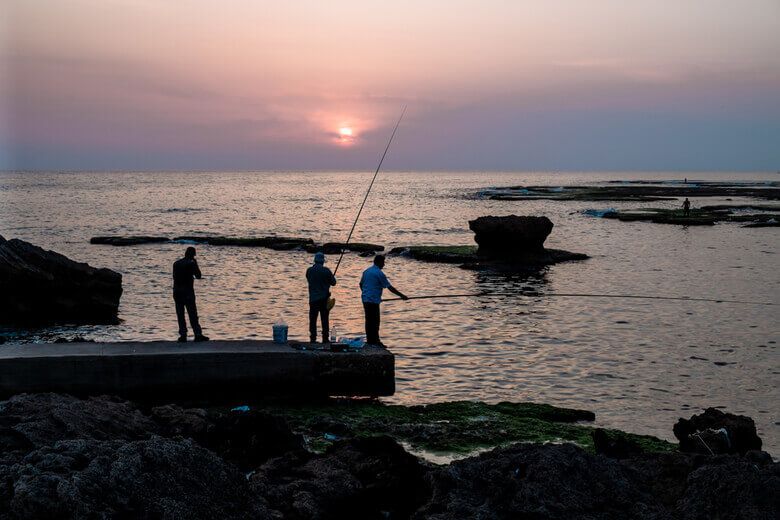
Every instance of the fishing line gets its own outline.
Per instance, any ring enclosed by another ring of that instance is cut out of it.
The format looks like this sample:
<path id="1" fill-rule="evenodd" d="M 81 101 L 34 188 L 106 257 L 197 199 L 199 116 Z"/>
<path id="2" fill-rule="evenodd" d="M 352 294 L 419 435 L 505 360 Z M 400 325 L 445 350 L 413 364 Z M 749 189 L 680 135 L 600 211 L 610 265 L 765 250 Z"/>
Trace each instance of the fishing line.
<path id="1" fill-rule="evenodd" d="M 578 293 L 539 293 L 519 292 L 515 293 L 501 292 L 490 292 L 486 291 L 477 293 L 410 296 L 408 300 L 459 298 L 478 296 L 519 296 L 542 297 L 579 297 L 602 298 L 629 299 L 642 299 L 705 302 L 739 304 L 776 306 L 777 304 L 769 302 L 747 301 L 709 298 L 683 297 L 646 295 L 616 294 Z M 403 298 L 390 298 L 384 299 L 381 302 L 401 301 Z"/>
<path id="2" fill-rule="evenodd" d="M 361 204 L 358 212 L 343 248 L 342 248 L 341 253 L 334 271 L 334 277 L 337 272 L 344 255 L 346 248 L 350 241 L 355 228 L 377 176 L 387 153 L 406 110 L 407 106 L 404 106 L 401 114 L 393 130 L 389 140 L 380 160 L 367 191 Z"/>

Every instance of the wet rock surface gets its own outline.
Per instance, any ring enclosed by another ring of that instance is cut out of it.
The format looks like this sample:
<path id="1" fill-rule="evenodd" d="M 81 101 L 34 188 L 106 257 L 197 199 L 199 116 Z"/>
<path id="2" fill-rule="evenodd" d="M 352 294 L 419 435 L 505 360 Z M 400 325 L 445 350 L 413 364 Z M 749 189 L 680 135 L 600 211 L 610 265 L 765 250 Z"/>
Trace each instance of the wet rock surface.
<path id="1" fill-rule="evenodd" d="M 755 423 L 750 417 L 723 412 L 715 408 L 708 408 L 701 414 L 695 415 L 688 419 L 681 418 L 674 426 L 673 431 L 675 436 L 680 442 L 680 450 L 684 452 L 701 453 L 736 453 L 743 454 L 752 450 L 761 450 L 762 442 L 756 431 Z"/>
<path id="2" fill-rule="evenodd" d="M 590 412 L 527 404 L 446 403 L 415 407 L 366 408 L 347 404 L 334 413 L 324 404 L 302 408 L 280 403 L 258 410 L 184 408 L 174 404 L 150 408 L 108 397 L 83 400 L 56 394 L 19 395 L 0 403 L 0 518 L 185 518 L 358 519 L 671 518 L 716 518 L 775 519 L 780 509 L 780 465 L 760 451 L 720 455 L 656 451 L 653 443 L 636 444 L 638 437 L 612 431 L 592 430 L 571 422 L 593 419 Z M 512 435 L 511 423 L 494 423 L 491 413 L 522 419 L 525 430 L 552 421 L 595 433 L 597 453 L 572 444 L 516 443 L 443 465 L 434 465 L 409 453 L 397 440 L 392 416 L 410 428 L 415 418 L 426 418 L 420 425 L 456 422 L 451 432 L 475 421 L 474 432 L 492 430 L 494 443 Z M 341 436 L 318 453 L 295 431 L 296 426 L 278 413 L 302 417 Z M 690 420 L 703 428 L 725 418 L 707 412 Z M 352 421 L 358 413 L 375 421 L 369 424 Z M 740 419 L 727 419 L 737 426 L 748 426 Z"/>
<path id="3" fill-rule="evenodd" d="M 57 323 L 116 323 L 119 303 L 122 292 L 122 275 L 108 269 L 97 269 L 85 263 L 76 262 L 58 253 L 46 250 L 18 239 L 7 240 L 0 236 L 0 323 L 39 325 Z"/>

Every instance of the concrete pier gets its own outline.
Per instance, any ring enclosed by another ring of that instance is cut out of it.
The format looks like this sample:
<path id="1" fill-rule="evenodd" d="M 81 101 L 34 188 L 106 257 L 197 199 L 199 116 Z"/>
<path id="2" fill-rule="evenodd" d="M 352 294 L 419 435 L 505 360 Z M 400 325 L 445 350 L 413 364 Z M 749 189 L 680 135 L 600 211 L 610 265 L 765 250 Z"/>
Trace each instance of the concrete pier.
<path id="1" fill-rule="evenodd" d="M 300 350 L 288 345 L 278 345 L 268 341 L 212 341 L 204 343 L 145 342 L 44 344 L 7 345 L 0 347 L 0 399 L 19 393 L 54 392 L 83 396 L 104 394 L 145 401 L 234 401 L 251 402 L 265 397 L 382 396 L 393 395 L 395 387 L 393 354 L 385 349 L 370 346 L 356 353 L 310 350 L 318 345 L 299 344 L 307 349 Z"/>

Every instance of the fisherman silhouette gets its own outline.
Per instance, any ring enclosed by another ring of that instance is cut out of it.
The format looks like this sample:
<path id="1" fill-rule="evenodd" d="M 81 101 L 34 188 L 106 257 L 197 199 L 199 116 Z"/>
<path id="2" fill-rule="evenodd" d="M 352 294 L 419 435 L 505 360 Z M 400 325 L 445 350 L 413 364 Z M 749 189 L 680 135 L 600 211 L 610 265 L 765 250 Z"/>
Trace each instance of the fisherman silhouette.
<path id="1" fill-rule="evenodd" d="M 186 308 L 190 323 L 194 333 L 194 342 L 209 341 L 208 337 L 204 336 L 199 322 L 194 289 L 194 278 L 201 279 L 202 275 L 196 260 L 195 261 L 196 251 L 194 247 L 188 247 L 185 252 L 185 256 L 173 263 L 173 294 L 178 322 L 179 330 L 178 342 L 187 342 L 187 326 L 184 313 Z"/>
<path id="2" fill-rule="evenodd" d="M 689 217 L 690 215 L 690 202 L 688 198 L 685 198 L 685 199 L 682 205 L 683 209 L 683 213 L 685 217 Z"/>
<path id="3" fill-rule="evenodd" d="M 385 287 L 405 301 L 409 298 L 403 294 L 392 286 L 382 270 L 385 264 L 385 255 L 376 255 L 373 261 L 373 265 L 364 271 L 359 284 L 362 292 L 362 299 L 365 315 L 366 344 L 375 345 L 385 348 L 379 337 L 380 319 L 380 304 L 382 300 L 382 292 Z"/>
<path id="4" fill-rule="evenodd" d="M 325 260 L 325 255 L 321 252 L 317 252 L 314 256 L 314 263 L 306 270 L 306 278 L 308 282 L 309 300 L 309 319 L 310 341 L 315 344 L 317 337 L 317 322 L 318 314 L 321 318 L 322 330 L 322 342 L 326 344 L 329 340 L 329 317 L 328 300 L 330 296 L 330 287 L 336 285 L 336 279 L 330 269 L 324 266 Z"/>

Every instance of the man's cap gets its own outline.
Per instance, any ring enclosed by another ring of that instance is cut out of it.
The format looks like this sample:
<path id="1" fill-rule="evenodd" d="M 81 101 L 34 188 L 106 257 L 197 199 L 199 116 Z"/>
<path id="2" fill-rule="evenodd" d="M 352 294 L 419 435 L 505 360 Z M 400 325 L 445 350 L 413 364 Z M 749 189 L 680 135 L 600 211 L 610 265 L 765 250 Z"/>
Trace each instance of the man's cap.
<path id="1" fill-rule="evenodd" d="M 314 256 L 314 262 L 317 263 L 324 264 L 325 260 L 325 254 L 322 252 L 316 252 Z"/>

